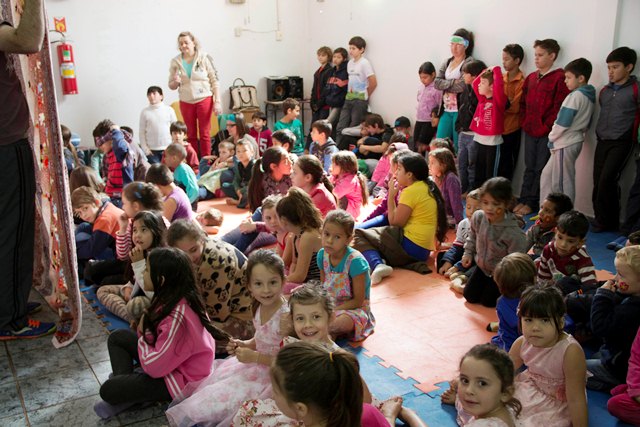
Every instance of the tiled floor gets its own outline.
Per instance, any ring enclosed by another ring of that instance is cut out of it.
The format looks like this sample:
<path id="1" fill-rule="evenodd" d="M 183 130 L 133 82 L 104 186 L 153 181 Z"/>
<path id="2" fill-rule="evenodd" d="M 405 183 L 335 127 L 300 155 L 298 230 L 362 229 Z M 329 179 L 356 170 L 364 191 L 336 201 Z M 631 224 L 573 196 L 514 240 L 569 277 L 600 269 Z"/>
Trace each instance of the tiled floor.
<path id="1" fill-rule="evenodd" d="M 105 422 L 99 419 L 93 411 L 93 404 L 99 400 L 99 386 L 111 372 L 106 342 L 108 332 L 88 305 L 84 302 L 82 327 L 77 340 L 65 348 L 54 350 L 49 337 L 35 340 L 23 341 L 11 341 L 0 343 L 0 426 L 58 426 L 62 427 L 79 426 L 159 426 L 167 424 L 163 409 L 157 406 L 127 412 L 115 419 Z M 41 301 L 45 308 L 33 318 L 45 321 L 54 321 L 57 316 L 34 291 L 30 301 Z"/>

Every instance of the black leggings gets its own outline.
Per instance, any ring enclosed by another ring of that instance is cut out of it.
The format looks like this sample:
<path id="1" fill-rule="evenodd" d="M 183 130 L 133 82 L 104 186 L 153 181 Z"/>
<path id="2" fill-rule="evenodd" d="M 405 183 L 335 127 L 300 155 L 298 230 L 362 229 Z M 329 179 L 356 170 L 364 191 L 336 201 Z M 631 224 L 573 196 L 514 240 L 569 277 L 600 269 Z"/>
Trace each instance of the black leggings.
<path id="1" fill-rule="evenodd" d="M 497 285 L 493 279 L 485 274 L 478 266 L 469 279 L 465 286 L 463 294 L 466 300 L 470 303 L 479 303 L 487 307 L 496 307 L 497 300 L 500 295 Z"/>
<path id="2" fill-rule="evenodd" d="M 138 350 L 138 337 L 132 330 L 116 330 L 108 337 L 108 349 L 112 368 L 113 376 L 100 387 L 100 396 L 106 402 L 112 405 L 116 405 L 124 403 L 164 402 L 173 400 L 163 378 L 153 378 L 145 373 L 134 373 L 134 361 L 139 363 Z"/>

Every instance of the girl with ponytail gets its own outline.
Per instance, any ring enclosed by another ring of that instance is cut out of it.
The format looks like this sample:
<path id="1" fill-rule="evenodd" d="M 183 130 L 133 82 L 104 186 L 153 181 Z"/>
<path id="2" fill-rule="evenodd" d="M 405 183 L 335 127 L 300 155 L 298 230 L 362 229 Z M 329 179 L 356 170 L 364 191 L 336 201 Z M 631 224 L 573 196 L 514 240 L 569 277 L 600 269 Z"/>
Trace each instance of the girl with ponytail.
<path id="1" fill-rule="evenodd" d="M 305 191 L 311 198 L 314 204 L 321 212 L 323 219 L 329 211 L 336 209 L 336 199 L 332 192 L 334 187 L 325 173 L 322 165 L 316 156 L 308 155 L 304 155 L 299 157 L 293 167 L 293 171 L 291 175 L 292 184 L 297 187 Z"/>
<path id="2" fill-rule="evenodd" d="M 334 187 L 333 191 L 338 201 L 339 208 L 346 210 L 357 220 L 360 214 L 360 209 L 368 203 L 368 194 L 366 177 L 359 172 L 357 159 L 354 153 L 349 151 L 339 151 L 332 156 L 332 163 L 330 171 Z"/>

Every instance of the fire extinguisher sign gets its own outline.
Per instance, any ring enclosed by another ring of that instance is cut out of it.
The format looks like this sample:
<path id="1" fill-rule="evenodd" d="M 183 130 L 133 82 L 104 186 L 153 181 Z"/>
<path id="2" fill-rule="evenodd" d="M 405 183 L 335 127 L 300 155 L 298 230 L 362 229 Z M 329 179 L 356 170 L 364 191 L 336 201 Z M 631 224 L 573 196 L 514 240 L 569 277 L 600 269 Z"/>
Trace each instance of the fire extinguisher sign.
<path id="1" fill-rule="evenodd" d="M 65 17 L 54 17 L 54 26 L 55 30 L 62 33 L 66 33 L 67 29 L 66 28 L 66 21 Z"/>

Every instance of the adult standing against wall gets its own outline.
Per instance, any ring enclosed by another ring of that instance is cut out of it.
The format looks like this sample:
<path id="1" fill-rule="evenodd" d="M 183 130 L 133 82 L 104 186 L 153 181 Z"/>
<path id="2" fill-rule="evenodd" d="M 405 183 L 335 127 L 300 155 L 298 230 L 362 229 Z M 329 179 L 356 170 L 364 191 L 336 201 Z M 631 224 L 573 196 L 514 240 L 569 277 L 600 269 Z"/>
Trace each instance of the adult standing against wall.
<path id="1" fill-rule="evenodd" d="M 14 54 L 25 54 L 38 52 L 42 46 L 45 28 L 42 0 L 26 0 L 20 24 L 16 29 L 0 18 L 0 180 L 4 188 L 0 195 L 0 287 L 0 340 L 33 338 L 49 334 L 55 330 L 55 324 L 28 319 L 28 301 L 33 275 L 36 183 L 34 158 L 28 138 L 29 126 L 29 108 L 17 75 L 18 61 Z"/>
<path id="2" fill-rule="evenodd" d="M 220 92 L 218 76 L 211 57 L 200 49 L 199 42 L 191 32 L 186 31 L 180 33 L 178 37 L 178 47 L 181 53 L 171 60 L 169 81 L 168 86 L 173 90 L 179 89 L 180 110 L 187 128 L 187 139 L 197 153 L 199 158 L 211 154 L 211 142 L 210 138 L 211 118 L 213 110 L 218 116 L 222 111 L 220 97 Z"/>
<path id="3" fill-rule="evenodd" d="M 474 34 L 462 27 L 454 32 L 450 39 L 450 48 L 452 56 L 443 62 L 434 81 L 434 86 L 438 89 L 443 91 L 443 104 L 437 129 L 436 138 L 452 138 L 457 153 L 458 136 L 455 127 L 458 110 L 457 95 L 463 91 L 465 84 L 463 79 L 461 70 L 464 64 L 473 60 L 472 55 L 474 44 Z"/>

